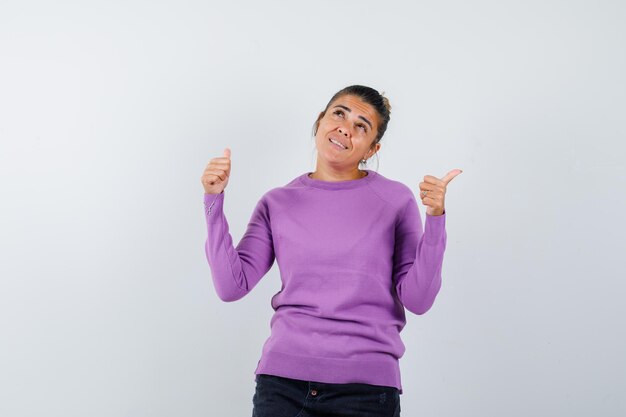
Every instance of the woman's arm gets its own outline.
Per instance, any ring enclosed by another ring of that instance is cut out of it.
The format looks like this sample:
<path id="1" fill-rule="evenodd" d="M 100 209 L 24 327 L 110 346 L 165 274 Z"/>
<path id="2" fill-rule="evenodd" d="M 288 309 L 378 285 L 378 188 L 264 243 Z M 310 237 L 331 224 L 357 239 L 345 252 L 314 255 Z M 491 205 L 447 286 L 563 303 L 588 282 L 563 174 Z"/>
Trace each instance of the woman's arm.
<path id="1" fill-rule="evenodd" d="M 394 256 L 394 281 L 398 295 L 406 309 L 416 314 L 423 314 L 430 309 L 441 287 L 441 273 L 447 237 L 445 226 L 445 210 L 442 215 L 436 216 L 426 215 L 425 232 L 423 232 L 419 209 L 415 197 L 411 193 L 411 198 L 400 217 L 396 226 L 396 236 Z"/>
<path id="2" fill-rule="evenodd" d="M 235 249 L 229 230 L 229 226 L 223 211 L 225 192 L 217 194 L 204 194 L 204 202 L 208 236 L 205 245 L 206 258 L 210 266 L 213 281 L 218 297 L 224 301 L 235 301 L 248 294 L 272 266 L 275 258 L 268 209 L 264 198 L 260 199 L 254 210 L 244 235 Z"/>

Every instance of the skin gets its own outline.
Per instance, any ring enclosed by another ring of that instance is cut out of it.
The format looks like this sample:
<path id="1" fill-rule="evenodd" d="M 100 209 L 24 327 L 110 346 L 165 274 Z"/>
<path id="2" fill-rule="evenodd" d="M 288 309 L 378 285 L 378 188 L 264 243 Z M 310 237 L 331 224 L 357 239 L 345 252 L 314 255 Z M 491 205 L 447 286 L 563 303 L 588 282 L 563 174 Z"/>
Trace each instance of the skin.
<path id="1" fill-rule="evenodd" d="M 341 181 L 358 179 L 365 176 L 366 172 L 358 168 L 359 161 L 373 156 L 381 148 L 380 144 L 374 144 L 380 120 L 376 111 L 373 107 L 356 96 L 346 95 L 338 98 L 329 105 L 327 111 L 320 113 L 317 121 L 316 144 L 318 153 L 316 169 L 309 177 L 326 181 Z M 463 171 L 459 169 L 453 169 L 441 178 L 430 175 L 423 176 L 424 181 L 419 183 L 421 201 L 426 207 L 426 215 L 437 216 L 445 214 L 445 196 L 448 184 Z M 231 148 L 225 148 L 223 156 L 210 159 L 200 179 L 207 195 L 222 193 L 228 183 L 231 169 Z M 331 137 L 346 145 L 348 149 L 341 149 L 329 141 Z"/>
<path id="2" fill-rule="evenodd" d="M 380 148 L 380 144 L 373 144 L 377 134 L 379 119 L 377 112 L 371 105 L 352 95 L 345 95 L 338 98 L 329 105 L 326 113 L 322 112 L 318 118 L 315 140 L 317 151 L 317 162 L 315 171 L 309 177 L 326 181 L 341 181 L 359 179 L 366 175 L 365 171 L 359 170 L 358 166 L 360 159 L 370 159 Z M 347 149 L 341 149 L 329 141 L 331 137 L 338 140 L 347 146 Z"/>
<path id="3" fill-rule="evenodd" d="M 424 181 L 419 184 L 421 201 L 426 207 L 426 215 L 437 216 L 445 214 L 445 197 L 447 186 L 453 178 L 463 172 L 461 169 L 453 169 L 446 174 L 442 179 L 429 175 L 424 176 Z"/>

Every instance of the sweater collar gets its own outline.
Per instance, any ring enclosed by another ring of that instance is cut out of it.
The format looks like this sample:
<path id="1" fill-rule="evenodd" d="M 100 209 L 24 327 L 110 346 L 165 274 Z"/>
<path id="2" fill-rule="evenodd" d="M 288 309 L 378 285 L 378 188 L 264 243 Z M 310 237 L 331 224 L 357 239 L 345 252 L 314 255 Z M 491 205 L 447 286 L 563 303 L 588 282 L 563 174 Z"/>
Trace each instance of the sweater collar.
<path id="1" fill-rule="evenodd" d="M 376 172 L 366 169 L 367 175 L 359 179 L 338 181 L 326 181 L 309 177 L 310 172 L 305 173 L 299 177 L 300 181 L 305 185 L 311 187 L 330 190 L 340 190 L 351 189 L 364 186 L 372 180 L 377 174 Z"/>

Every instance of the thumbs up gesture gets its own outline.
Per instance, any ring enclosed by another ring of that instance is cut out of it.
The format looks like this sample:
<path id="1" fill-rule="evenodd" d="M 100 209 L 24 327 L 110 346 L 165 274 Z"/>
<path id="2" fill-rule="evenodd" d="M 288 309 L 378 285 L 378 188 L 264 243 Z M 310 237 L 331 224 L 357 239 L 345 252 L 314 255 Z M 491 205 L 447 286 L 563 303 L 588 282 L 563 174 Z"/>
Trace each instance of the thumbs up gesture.
<path id="1" fill-rule="evenodd" d="M 440 179 L 436 177 L 428 175 L 424 176 L 424 182 L 419 183 L 420 195 L 423 204 L 427 206 L 426 211 L 427 215 L 437 216 L 445 213 L 445 195 L 447 186 L 449 182 L 463 171 L 459 169 L 454 169 Z"/>
<path id="2" fill-rule="evenodd" d="M 230 158 L 231 152 L 229 148 L 225 148 L 222 157 L 212 158 L 206 167 L 201 178 L 202 183 L 206 194 L 217 194 L 222 193 L 228 183 L 231 169 L 231 162 Z"/>

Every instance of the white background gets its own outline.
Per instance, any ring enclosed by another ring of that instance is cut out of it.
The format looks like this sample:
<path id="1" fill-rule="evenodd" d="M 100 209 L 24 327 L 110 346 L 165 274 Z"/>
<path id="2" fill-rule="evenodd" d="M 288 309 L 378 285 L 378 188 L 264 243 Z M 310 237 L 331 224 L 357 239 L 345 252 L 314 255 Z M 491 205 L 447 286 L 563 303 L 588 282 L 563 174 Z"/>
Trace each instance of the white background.
<path id="1" fill-rule="evenodd" d="M 263 193 L 315 168 L 315 149 L 310 127 L 333 93 L 349 84 L 364 84 L 385 92 L 392 105 L 391 121 L 380 151 L 368 167 L 417 189 L 424 175 L 442 176 L 455 167 L 465 170 L 449 184 L 446 200 L 448 243 L 444 262 L 442 290 L 432 309 L 422 317 L 410 314 L 402 336 L 408 349 L 401 361 L 404 393 L 401 398 L 402 416 L 623 416 L 626 412 L 624 241 L 626 106 L 626 4 L 621 1 L 440 1 L 436 2 L 328 1 L 302 2 L 274 1 L 224 2 L 198 1 L 1 1 L 0 13 L 0 416 L 250 416 L 255 368 L 269 331 L 270 297 L 281 288 L 277 264 L 248 296 L 234 303 L 222 303 L 215 294 L 204 252 L 206 232 L 200 176 L 206 164 L 227 146 L 232 149 L 232 171 L 224 207 L 235 243 L 242 236 L 253 207 Z"/>

